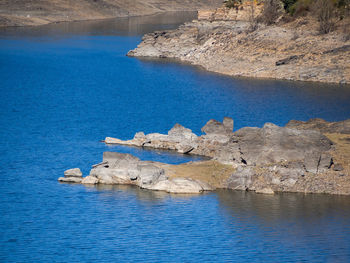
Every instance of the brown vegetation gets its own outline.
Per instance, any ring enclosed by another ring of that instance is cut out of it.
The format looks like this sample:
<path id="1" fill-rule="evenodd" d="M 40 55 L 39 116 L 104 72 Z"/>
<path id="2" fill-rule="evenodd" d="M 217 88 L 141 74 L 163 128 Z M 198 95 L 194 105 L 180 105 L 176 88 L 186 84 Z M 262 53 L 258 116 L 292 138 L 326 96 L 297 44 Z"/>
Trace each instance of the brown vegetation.
<path id="1" fill-rule="evenodd" d="M 222 188 L 225 186 L 228 179 L 235 170 L 231 165 L 222 164 L 216 161 L 204 161 L 202 162 L 191 162 L 183 164 L 177 165 L 164 165 L 163 167 L 167 171 L 167 175 L 172 178 L 181 177 L 190 178 L 202 181 L 206 183 L 215 188 Z"/>

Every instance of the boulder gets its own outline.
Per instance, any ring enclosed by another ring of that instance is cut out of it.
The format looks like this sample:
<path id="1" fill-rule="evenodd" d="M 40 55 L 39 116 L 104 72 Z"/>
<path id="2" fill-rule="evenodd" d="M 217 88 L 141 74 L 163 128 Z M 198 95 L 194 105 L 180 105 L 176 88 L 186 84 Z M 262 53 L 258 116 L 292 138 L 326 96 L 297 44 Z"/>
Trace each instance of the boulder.
<path id="1" fill-rule="evenodd" d="M 59 176 L 58 181 L 62 182 L 71 183 L 81 183 L 83 179 L 80 177 L 60 177 Z"/>
<path id="2" fill-rule="evenodd" d="M 146 164 L 142 163 L 143 164 L 139 164 L 137 168 L 138 168 L 139 174 L 137 178 L 137 184 L 142 188 L 147 188 L 156 183 L 159 181 L 166 180 L 167 178 L 164 174 L 164 170 L 154 165 L 150 164 Z"/>
<path id="3" fill-rule="evenodd" d="M 132 184 L 128 171 L 125 169 L 111 168 L 99 167 L 97 168 L 93 168 L 90 172 L 90 176 L 93 177 L 97 178 L 101 184 Z"/>
<path id="4" fill-rule="evenodd" d="M 163 180 L 158 182 L 150 188 L 148 189 L 163 191 L 165 191 L 169 193 L 186 194 L 197 194 L 202 192 L 205 191 L 205 190 L 201 184 L 197 181 L 189 178 L 173 178 L 175 179 L 167 180 Z M 208 189 L 207 186 L 204 188 Z"/>
<path id="5" fill-rule="evenodd" d="M 82 177 L 82 173 L 80 169 L 78 168 L 74 168 L 72 169 L 67 170 L 64 172 L 64 176 L 67 177 L 76 177 L 80 178 Z"/>
<path id="6" fill-rule="evenodd" d="M 198 136 L 192 132 L 193 131 L 179 124 L 175 124 L 173 128 L 172 129 L 168 131 L 168 136 L 172 138 L 172 139 L 176 139 L 181 142 L 182 141 L 191 141 L 196 140 Z"/>
<path id="7" fill-rule="evenodd" d="M 252 178 L 255 174 L 255 173 L 252 167 L 243 166 L 239 166 L 241 167 L 238 167 L 236 172 L 231 175 L 227 182 L 227 187 L 231 189 L 238 190 L 249 190 L 253 183 Z"/>
<path id="8" fill-rule="evenodd" d="M 136 169 L 137 165 L 140 160 L 140 159 L 130 154 L 121 153 L 113 152 L 104 152 L 103 155 L 103 162 L 108 162 L 109 169 L 110 168 L 130 169 Z"/>
<path id="9" fill-rule="evenodd" d="M 134 139 L 146 139 L 146 137 L 144 133 L 145 132 L 138 132 L 134 135 Z"/>
<path id="10" fill-rule="evenodd" d="M 91 176 L 88 176 L 84 178 L 81 182 L 83 184 L 97 184 L 99 180 L 95 177 Z"/>
<path id="11" fill-rule="evenodd" d="M 226 117 L 224 117 L 223 121 L 223 125 L 228 133 L 232 133 L 233 131 L 234 126 L 234 122 L 232 118 Z"/>
<path id="12" fill-rule="evenodd" d="M 208 121 L 204 127 L 202 127 L 201 131 L 206 134 L 208 135 L 215 134 L 222 134 L 226 135 L 228 133 L 227 129 L 229 129 L 220 122 L 216 120 L 212 119 Z"/>

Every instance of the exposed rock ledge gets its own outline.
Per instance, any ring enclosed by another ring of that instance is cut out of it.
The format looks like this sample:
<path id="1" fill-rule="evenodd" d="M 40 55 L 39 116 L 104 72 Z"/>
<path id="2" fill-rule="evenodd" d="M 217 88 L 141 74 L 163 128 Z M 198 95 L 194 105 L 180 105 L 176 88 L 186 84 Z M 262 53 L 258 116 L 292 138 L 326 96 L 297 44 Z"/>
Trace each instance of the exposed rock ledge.
<path id="1" fill-rule="evenodd" d="M 233 132 L 233 120 L 226 117 L 222 123 L 211 119 L 201 130 L 206 134 L 198 136 L 189 129 L 177 124 L 166 134 L 155 133 L 146 135 L 142 132 L 137 133 L 132 140 L 125 141 L 109 137 L 105 138 L 105 143 L 113 143 L 134 146 L 173 150 L 183 153 L 204 155 L 213 160 L 194 162 L 178 165 L 172 165 L 154 162 L 141 161 L 137 158 L 128 154 L 112 153 L 108 152 L 104 153 L 103 162 L 93 166 L 89 176 L 77 180 L 73 175 L 71 170 L 58 180 L 62 181 L 75 182 L 86 184 L 133 184 L 145 189 L 166 191 L 172 193 L 197 193 L 218 188 L 228 188 L 240 190 L 252 190 L 258 193 L 270 194 L 276 192 L 291 192 L 345 194 L 350 194 L 350 120 L 333 123 L 318 119 L 302 122 L 290 121 L 285 128 L 267 122 L 262 128 L 248 127 Z M 325 127 L 327 133 L 323 134 L 319 132 Z"/>
<path id="2" fill-rule="evenodd" d="M 203 67 L 207 70 L 233 76 L 281 79 L 350 84 L 350 40 L 346 40 L 341 32 L 336 31 L 326 35 L 319 35 L 317 31 L 317 21 L 313 21 L 312 18 L 301 18 L 290 23 L 279 23 L 275 25 L 267 26 L 259 24 L 257 30 L 253 31 L 249 30 L 250 24 L 247 20 L 246 8 L 233 15 L 229 12 L 218 15 L 214 13 L 205 14 L 199 13 L 201 20 L 186 23 L 175 30 L 159 31 L 145 35 L 142 41 L 136 49 L 129 51 L 128 56 L 143 57 L 173 58 Z M 239 12 L 245 12 L 242 16 Z"/>

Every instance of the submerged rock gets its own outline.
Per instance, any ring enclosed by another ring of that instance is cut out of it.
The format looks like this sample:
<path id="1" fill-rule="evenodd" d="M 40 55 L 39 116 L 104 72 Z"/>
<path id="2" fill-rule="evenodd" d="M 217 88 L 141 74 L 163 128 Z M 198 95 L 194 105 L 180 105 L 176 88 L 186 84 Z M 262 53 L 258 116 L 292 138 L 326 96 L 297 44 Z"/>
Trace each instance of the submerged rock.
<path id="1" fill-rule="evenodd" d="M 274 191 L 270 188 L 264 188 L 262 189 L 256 190 L 255 192 L 259 194 L 274 194 Z"/>
<path id="2" fill-rule="evenodd" d="M 59 177 L 58 180 L 59 182 L 72 183 L 81 183 L 83 179 L 84 178 L 76 177 Z"/>

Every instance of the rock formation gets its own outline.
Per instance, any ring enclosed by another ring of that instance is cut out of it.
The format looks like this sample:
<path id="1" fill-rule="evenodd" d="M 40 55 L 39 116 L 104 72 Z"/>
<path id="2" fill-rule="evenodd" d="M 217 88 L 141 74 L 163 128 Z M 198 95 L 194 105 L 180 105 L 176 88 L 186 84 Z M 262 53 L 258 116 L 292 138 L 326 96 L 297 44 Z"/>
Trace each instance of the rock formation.
<path id="1" fill-rule="evenodd" d="M 165 191 L 171 193 L 199 193 L 217 188 L 228 188 L 238 190 L 250 190 L 265 194 L 272 194 L 276 192 L 290 192 L 350 194 L 350 137 L 346 128 L 348 121 L 329 123 L 323 120 L 311 120 L 307 122 L 290 122 L 285 128 L 267 122 L 262 128 L 252 127 L 246 127 L 233 132 L 233 120 L 226 117 L 222 123 L 216 120 L 209 120 L 202 129 L 203 135 L 198 136 L 189 129 L 177 124 L 166 134 L 153 133 L 146 135 L 142 132 L 136 133 L 133 139 L 125 141 L 107 137 L 105 143 L 112 143 L 157 149 L 174 150 L 180 153 L 201 155 L 211 158 L 211 161 L 202 161 L 178 165 L 172 165 L 154 162 L 142 161 L 133 155 L 110 152 L 105 152 L 101 163 L 92 166 L 89 177 L 82 178 L 80 170 L 72 169 L 65 172 L 65 177 L 58 180 L 65 182 L 74 182 L 86 184 L 127 184 L 136 185 L 145 189 Z M 322 134 L 319 130 L 336 131 L 339 133 Z M 319 122 L 323 125 L 313 125 Z M 291 128 L 294 124 L 296 128 Z"/>
<path id="2" fill-rule="evenodd" d="M 344 193 L 350 194 L 350 185 L 348 181 L 340 191 L 336 185 L 340 179 L 341 165 L 334 162 L 335 146 L 329 138 L 320 132 L 319 126 L 309 125 L 309 129 L 299 127 L 293 128 L 291 124 L 300 122 L 291 122 L 285 127 L 280 127 L 271 123 L 266 123 L 262 128 L 252 127 L 245 127 L 233 133 L 233 119 L 225 118 L 223 123 L 211 119 L 202 129 L 204 135 L 198 136 L 192 133 L 192 131 L 177 124 L 169 131 L 167 135 L 155 133 L 146 135 L 138 132 L 132 140 L 126 141 L 110 138 L 106 138 L 105 143 L 114 143 L 159 149 L 174 150 L 184 153 L 202 155 L 235 168 L 235 170 L 229 178 L 219 186 L 240 190 L 253 190 L 262 193 L 270 193 L 274 191 L 309 192 Z M 325 127 L 333 127 L 325 129 L 329 131 L 347 133 L 347 121 L 333 123 L 329 123 L 323 120 L 317 120 Z M 189 148 L 185 151 L 178 150 L 185 146 Z M 308 123 L 315 123 L 311 119 Z M 332 177 L 332 181 L 326 181 Z M 345 165 L 349 166 L 349 162 Z"/>
<path id="3" fill-rule="evenodd" d="M 67 170 L 64 173 L 64 177 L 60 177 L 58 180 L 58 181 L 63 182 L 80 183 L 83 180 L 82 175 L 82 173 L 80 169 L 78 168 L 75 168 Z"/>
<path id="4" fill-rule="evenodd" d="M 120 184 L 135 185 L 141 188 L 146 189 L 164 191 L 171 193 L 191 194 L 196 193 L 200 193 L 207 190 L 213 190 L 210 186 L 201 181 L 188 178 L 170 178 L 166 175 L 166 171 L 152 162 L 142 161 L 138 158 L 129 154 L 125 154 L 113 152 L 105 152 L 103 155 L 103 161 L 92 168 L 89 175 L 85 178 L 72 176 L 71 173 L 65 177 L 58 178 L 60 182 L 69 182 L 87 184 L 107 184 L 111 185 L 116 184 Z"/>

